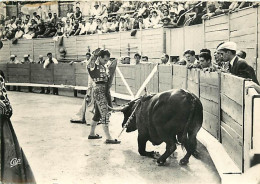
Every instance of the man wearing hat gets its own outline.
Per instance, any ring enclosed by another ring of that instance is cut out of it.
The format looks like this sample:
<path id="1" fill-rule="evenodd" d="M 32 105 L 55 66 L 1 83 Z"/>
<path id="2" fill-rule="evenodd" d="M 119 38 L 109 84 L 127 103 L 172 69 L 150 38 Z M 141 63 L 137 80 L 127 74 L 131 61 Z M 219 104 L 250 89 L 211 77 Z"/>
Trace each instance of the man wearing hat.
<path id="1" fill-rule="evenodd" d="M 22 61 L 23 64 L 28 63 L 33 63 L 33 61 L 34 60 L 30 59 L 30 55 L 29 54 L 25 54 Z"/>
<path id="2" fill-rule="evenodd" d="M 161 21 L 162 21 L 163 25 L 163 27 L 166 27 L 173 28 L 178 26 L 176 24 L 172 24 L 171 21 L 172 20 L 168 17 L 163 17 Z"/>
<path id="3" fill-rule="evenodd" d="M 14 64 L 19 64 L 20 62 L 16 59 L 16 55 L 11 55 L 10 57 L 10 61 L 7 63 Z"/>
<path id="4" fill-rule="evenodd" d="M 39 55 L 39 61 L 36 63 L 40 64 L 44 64 L 44 62 L 43 55 Z"/>
<path id="5" fill-rule="evenodd" d="M 253 68 L 247 64 L 245 60 L 236 56 L 237 45 L 233 42 L 226 42 L 221 45 L 218 48 L 219 53 L 223 56 L 223 60 L 229 64 L 229 72 L 234 75 L 245 78 L 249 78 L 253 80 L 253 82 L 257 83 L 259 85 L 258 81 L 257 79 Z"/>
<path id="6" fill-rule="evenodd" d="M 100 16 L 102 12 L 102 10 L 99 6 L 98 2 L 95 2 L 94 7 L 92 10 L 91 14 L 93 17 Z"/>

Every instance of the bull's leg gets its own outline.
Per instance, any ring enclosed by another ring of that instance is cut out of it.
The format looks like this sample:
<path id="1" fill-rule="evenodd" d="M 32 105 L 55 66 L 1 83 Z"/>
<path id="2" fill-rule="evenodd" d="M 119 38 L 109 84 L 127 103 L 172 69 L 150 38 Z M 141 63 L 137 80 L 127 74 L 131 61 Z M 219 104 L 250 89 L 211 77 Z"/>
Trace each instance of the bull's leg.
<path id="1" fill-rule="evenodd" d="M 158 159 L 157 158 L 157 162 L 160 166 L 165 164 L 167 158 L 175 151 L 177 147 L 176 146 L 176 142 L 175 144 L 174 139 L 170 140 L 170 138 L 166 143 L 166 150 L 162 156 Z"/>
<path id="2" fill-rule="evenodd" d="M 196 148 L 197 144 L 196 135 L 192 134 L 194 135 L 189 136 L 189 138 L 185 141 L 184 145 L 187 152 L 185 156 L 180 160 L 180 165 L 186 165 L 189 161 L 190 156 L 192 155 L 196 155 L 197 153 Z M 197 158 L 195 156 L 193 157 Z"/>
<path id="3" fill-rule="evenodd" d="M 138 151 L 141 156 L 146 156 L 154 158 L 155 153 L 154 151 L 148 152 L 146 150 L 146 144 L 148 140 L 148 136 L 144 135 L 140 135 L 139 133 L 138 138 Z"/>

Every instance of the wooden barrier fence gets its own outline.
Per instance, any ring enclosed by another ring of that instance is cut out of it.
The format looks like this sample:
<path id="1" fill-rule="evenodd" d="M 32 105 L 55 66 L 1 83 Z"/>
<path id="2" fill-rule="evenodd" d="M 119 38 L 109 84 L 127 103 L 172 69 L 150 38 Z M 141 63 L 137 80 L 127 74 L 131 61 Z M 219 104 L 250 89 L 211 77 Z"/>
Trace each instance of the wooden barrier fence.
<path id="1" fill-rule="evenodd" d="M 251 142 L 249 144 L 251 134 L 249 130 L 253 125 L 248 124 L 253 116 L 247 114 L 256 113 L 252 107 L 252 102 L 248 103 L 245 99 L 244 88 L 246 80 L 226 73 L 206 72 L 194 69 L 188 70 L 185 66 L 175 65 L 159 65 L 156 72 L 148 84 L 147 89 L 149 93 L 155 93 L 168 90 L 174 88 L 180 88 L 187 89 L 195 94 L 200 98 L 204 108 L 204 113 L 203 128 L 209 132 L 213 136 L 220 141 L 241 172 L 248 168 L 249 158 L 249 153 Z M 86 64 L 77 63 L 72 65 L 64 64 L 50 65 L 48 69 L 43 69 L 41 64 L 0 64 L 0 69 L 5 72 L 9 83 L 30 83 L 64 85 L 79 86 L 87 86 L 87 80 Z M 140 87 L 153 69 L 156 64 L 122 65 L 119 64 L 118 66 L 125 79 L 134 95 L 136 94 Z M 115 93 L 130 96 L 118 72 L 116 72 L 112 88 Z"/>

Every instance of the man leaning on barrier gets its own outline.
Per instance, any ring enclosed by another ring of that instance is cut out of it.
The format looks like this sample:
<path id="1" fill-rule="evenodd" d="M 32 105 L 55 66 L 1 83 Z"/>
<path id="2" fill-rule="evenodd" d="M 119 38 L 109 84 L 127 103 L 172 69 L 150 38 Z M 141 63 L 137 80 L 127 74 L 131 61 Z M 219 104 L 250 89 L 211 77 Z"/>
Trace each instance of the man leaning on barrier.
<path id="1" fill-rule="evenodd" d="M 229 67 L 229 72 L 232 74 L 240 77 L 252 79 L 253 81 L 254 82 L 259 85 L 258 81 L 255 74 L 254 70 L 250 65 L 249 66 L 245 60 L 237 56 L 236 55 L 237 46 L 236 43 L 232 42 L 226 42 L 224 43 L 218 47 L 218 50 L 222 56 L 224 61 L 227 62 L 228 62 Z"/>

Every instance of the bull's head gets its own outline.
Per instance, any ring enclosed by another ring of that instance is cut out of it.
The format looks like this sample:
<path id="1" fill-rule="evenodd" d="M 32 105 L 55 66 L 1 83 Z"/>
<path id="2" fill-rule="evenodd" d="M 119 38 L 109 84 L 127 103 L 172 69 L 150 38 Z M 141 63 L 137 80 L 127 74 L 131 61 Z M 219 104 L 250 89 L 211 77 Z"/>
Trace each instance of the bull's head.
<path id="1" fill-rule="evenodd" d="M 114 111 L 121 112 L 124 114 L 124 119 L 122 125 L 123 128 L 126 124 L 128 120 L 138 104 L 139 104 L 139 99 L 135 100 L 134 100 L 128 103 L 117 108 L 114 108 L 110 107 L 108 108 Z M 137 130 L 136 122 L 136 118 L 135 113 L 136 113 L 135 111 L 131 119 L 130 120 L 130 121 L 126 127 L 126 132 L 131 132 Z M 137 108 L 136 111 L 138 110 Z"/>

